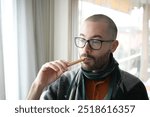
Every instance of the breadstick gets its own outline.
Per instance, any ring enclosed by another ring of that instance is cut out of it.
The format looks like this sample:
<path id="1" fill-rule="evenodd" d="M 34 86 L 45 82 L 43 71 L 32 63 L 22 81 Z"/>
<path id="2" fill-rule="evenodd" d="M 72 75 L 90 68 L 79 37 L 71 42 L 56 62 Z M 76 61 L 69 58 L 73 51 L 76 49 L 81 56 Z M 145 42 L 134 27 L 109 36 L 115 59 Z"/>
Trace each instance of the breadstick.
<path id="1" fill-rule="evenodd" d="M 85 58 L 80 58 L 80 59 L 73 61 L 68 64 L 68 66 L 71 66 L 81 62 L 84 61 Z"/>

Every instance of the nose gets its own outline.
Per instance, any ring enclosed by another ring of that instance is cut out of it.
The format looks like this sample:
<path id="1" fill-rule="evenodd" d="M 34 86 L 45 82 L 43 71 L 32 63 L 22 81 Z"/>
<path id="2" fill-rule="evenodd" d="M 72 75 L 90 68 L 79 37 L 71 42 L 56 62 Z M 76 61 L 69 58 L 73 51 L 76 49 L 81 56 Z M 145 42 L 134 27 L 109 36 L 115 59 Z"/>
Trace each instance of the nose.
<path id="1" fill-rule="evenodd" d="M 92 50 L 88 42 L 87 42 L 83 48 L 82 49 L 83 53 L 88 53 L 92 51 Z"/>

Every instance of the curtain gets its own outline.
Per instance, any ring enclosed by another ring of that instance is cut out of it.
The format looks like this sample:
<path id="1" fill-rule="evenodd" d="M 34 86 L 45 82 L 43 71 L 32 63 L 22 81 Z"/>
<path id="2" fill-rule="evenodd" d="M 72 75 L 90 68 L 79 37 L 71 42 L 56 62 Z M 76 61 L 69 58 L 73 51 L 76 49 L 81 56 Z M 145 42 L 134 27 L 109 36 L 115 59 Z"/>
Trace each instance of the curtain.
<path id="1" fill-rule="evenodd" d="M 31 84 L 35 78 L 38 71 L 43 63 L 49 61 L 49 54 L 51 50 L 49 46 L 50 46 L 50 20 L 50 0 L 17 0 L 17 4 L 18 18 L 17 16 L 18 24 L 18 40 L 19 64 L 19 84 L 20 90 L 19 88 L 20 99 L 25 99 L 26 96 L 31 85 Z"/>
<path id="2" fill-rule="evenodd" d="M 36 74 L 36 65 L 37 61 L 36 57 L 36 53 L 35 46 L 36 48 L 35 42 L 36 42 L 34 34 L 34 23 L 33 18 L 32 5 L 32 1 L 30 0 L 18 0 L 17 3 L 17 10 L 18 30 L 17 34 L 18 34 L 18 55 L 19 68 L 18 72 L 19 74 L 19 88 L 20 86 L 19 92 L 19 96 L 21 99 L 25 98 L 26 94 L 27 94 L 29 85 L 31 85 L 30 82 L 35 78 Z"/>
<path id="3" fill-rule="evenodd" d="M 72 30 L 78 30 L 76 28 L 72 29 L 72 6 L 77 5 L 77 0 L 66 0 L 63 2 L 60 0 L 0 0 L 7 4 L 1 5 L 3 10 L 2 12 L 5 18 L 2 18 L 5 23 L 9 28 L 8 24 L 12 25 L 11 30 L 3 25 L 5 30 L 2 29 L 2 32 L 5 32 L 6 39 L 1 36 L 1 26 L 0 27 L 0 91 L 1 91 L 0 95 L 0 99 L 25 99 L 29 90 L 29 89 L 39 70 L 44 63 L 58 58 L 58 59 L 67 58 L 71 59 L 74 54 L 72 52 L 73 48 L 72 39 Z M 4 15 L 11 12 L 11 19 L 7 20 L 9 15 Z M 60 39 L 63 40 L 63 47 L 60 41 Z M 74 17 L 74 20 L 77 21 L 76 17 Z M 64 36 L 60 36 L 61 33 Z M 3 50 L 7 50 L 7 54 L 5 51 Z M 7 56 L 5 55 L 9 55 L 9 59 Z M 4 40 L 5 44 L 2 43 Z M 61 44 L 62 48 L 59 47 Z M 55 33 L 53 32 L 55 28 Z M 61 54 L 63 56 L 58 56 Z M 65 17 L 64 15 L 65 12 Z M 55 51 L 55 56 L 54 54 Z"/>
<path id="4" fill-rule="evenodd" d="M 0 3 L 0 93 L 1 91 L 0 95 L 0 99 L 5 99 L 5 87 L 4 76 L 4 72 L 3 59 L 3 51 L 2 42 L 2 38 L 1 25 L 1 0 Z"/>
<path id="5" fill-rule="evenodd" d="M 53 17 L 53 7 L 54 3 L 53 0 L 12 0 L 11 2 L 8 0 L 0 0 L 0 4 L 4 8 L 0 8 L 0 93 L 0 99 L 25 99 L 30 88 L 31 84 L 36 77 L 36 75 L 40 68 L 44 63 L 53 59 L 53 23 L 52 25 Z M 7 13 L 9 14 L 10 11 L 11 13 L 11 19 L 7 21 L 4 20 L 9 18 L 7 18 Z M 3 17 L 3 26 L 1 26 L 1 9 L 2 9 Z M 6 28 L 5 23 L 7 26 L 7 23 L 11 25 L 12 25 L 10 30 Z M 15 75 L 11 75 L 11 70 L 13 70 Z M 11 47 L 16 52 L 14 54 L 12 50 L 11 52 Z M 8 63 L 12 63 L 12 65 L 8 66 Z M 11 34 L 16 36 L 8 36 L 6 35 L 11 35 Z M 5 42 L 5 46 L 4 48 L 3 41 Z M 7 50 L 6 53 L 2 50 Z M 4 36 L 2 36 L 2 31 L 4 34 Z M 8 52 L 7 48 L 8 50 L 9 48 L 10 52 Z M 9 55 L 9 58 L 6 56 Z M 15 44 L 14 40 L 16 40 Z M 11 58 L 15 58 L 15 60 L 13 59 Z M 4 29 L 1 28 L 3 27 Z"/>

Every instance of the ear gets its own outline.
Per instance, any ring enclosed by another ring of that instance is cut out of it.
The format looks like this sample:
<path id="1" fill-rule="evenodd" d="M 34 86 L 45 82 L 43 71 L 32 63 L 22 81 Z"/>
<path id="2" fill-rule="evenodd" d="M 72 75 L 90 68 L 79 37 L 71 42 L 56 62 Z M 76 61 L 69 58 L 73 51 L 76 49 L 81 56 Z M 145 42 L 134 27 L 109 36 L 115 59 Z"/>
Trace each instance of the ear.
<path id="1" fill-rule="evenodd" d="M 112 53 L 115 52 L 115 51 L 119 44 L 118 40 L 114 40 L 111 45 L 111 51 Z"/>

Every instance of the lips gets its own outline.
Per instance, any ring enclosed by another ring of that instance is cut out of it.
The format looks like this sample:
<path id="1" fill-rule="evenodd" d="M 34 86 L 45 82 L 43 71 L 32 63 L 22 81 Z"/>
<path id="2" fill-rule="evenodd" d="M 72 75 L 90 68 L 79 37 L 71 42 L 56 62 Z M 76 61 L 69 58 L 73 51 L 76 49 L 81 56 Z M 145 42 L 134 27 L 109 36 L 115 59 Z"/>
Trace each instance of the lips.
<path id="1" fill-rule="evenodd" d="M 91 61 L 93 59 L 86 57 L 85 56 L 83 63 L 86 63 Z"/>
<path id="2" fill-rule="evenodd" d="M 81 58 L 83 57 L 84 59 L 83 63 L 86 64 L 88 64 L 94 61 L 96 59 L 91 55 L 87 54 L 83 54 L 82 53 Z"/>

